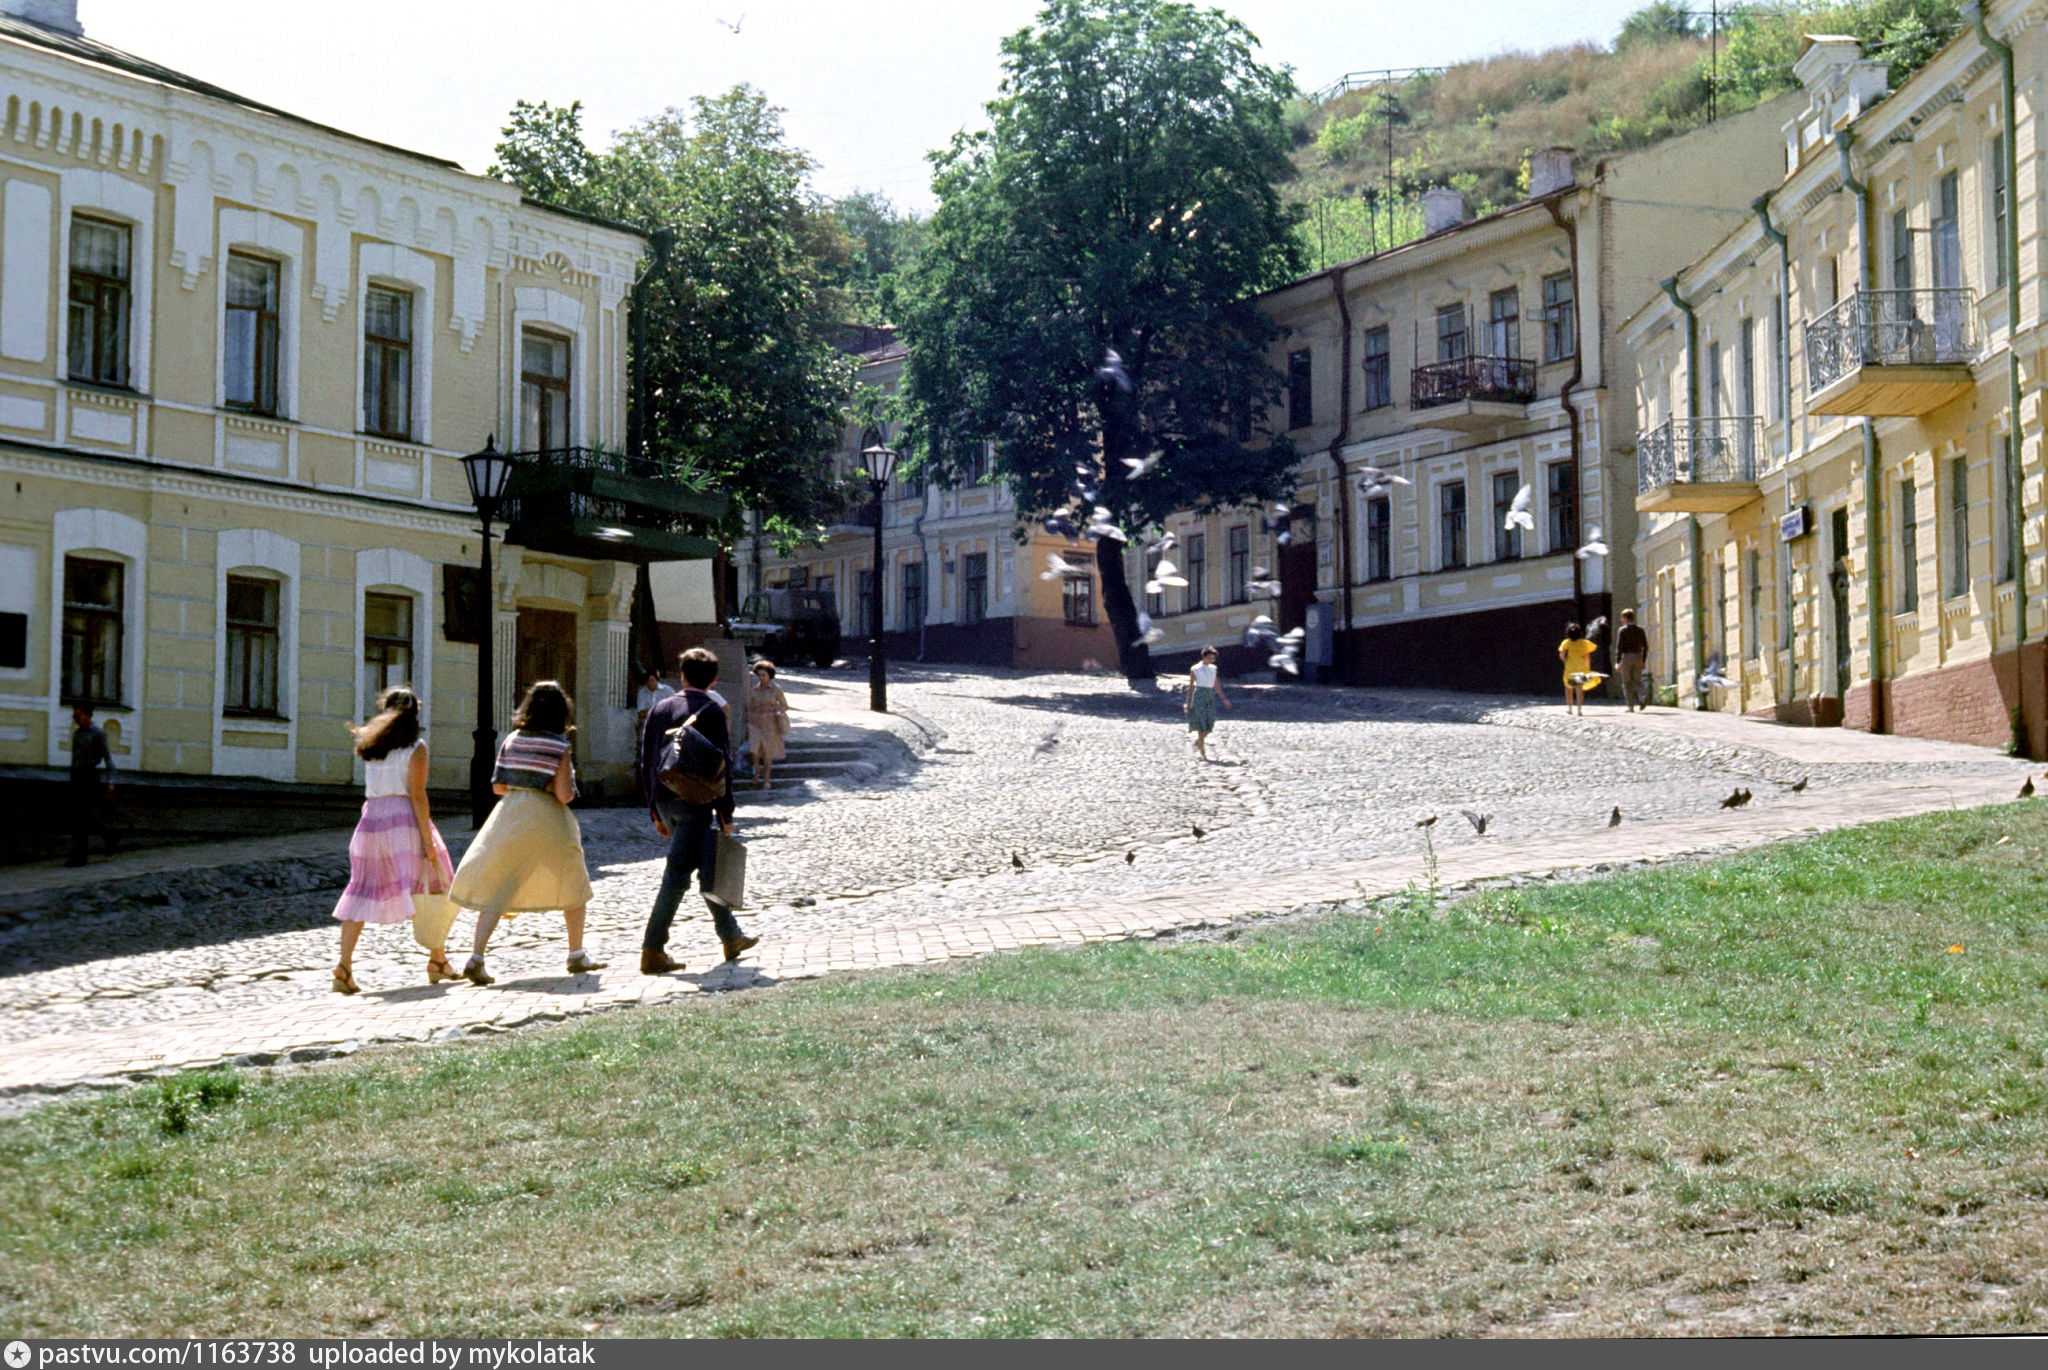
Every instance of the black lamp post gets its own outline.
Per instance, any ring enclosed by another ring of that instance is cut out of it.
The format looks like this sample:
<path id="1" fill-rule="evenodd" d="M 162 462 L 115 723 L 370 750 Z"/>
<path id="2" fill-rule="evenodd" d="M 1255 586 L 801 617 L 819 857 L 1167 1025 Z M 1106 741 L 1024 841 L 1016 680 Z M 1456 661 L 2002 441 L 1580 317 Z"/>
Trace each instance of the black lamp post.
<path id="1" fill-rule="evenodd" d="M 870 691 L 872 712 L 887 712 L 886 673 L 884 654 L 883 583 L 883 500 L 898 454 L 882 442 L 863 448 L 861 455 L 874 499 L 874 553 L 871 580 Z"/>
<path id="2" fill-rule="evenodd" d="M 492 523 L 501 506 L 512 469 L 512 460 L 496 450 L 493 434 L 483 450 L 462 458 L 472 498 L 482 521 L 481 564 L 482 598 L 478 649 L 477 706 L 470 771 L 470 786 L 473 829 L 481 828 L 495 804 L 491 781 L 495 760 L 493 637 L 495 610 L 491 563 Z"/>

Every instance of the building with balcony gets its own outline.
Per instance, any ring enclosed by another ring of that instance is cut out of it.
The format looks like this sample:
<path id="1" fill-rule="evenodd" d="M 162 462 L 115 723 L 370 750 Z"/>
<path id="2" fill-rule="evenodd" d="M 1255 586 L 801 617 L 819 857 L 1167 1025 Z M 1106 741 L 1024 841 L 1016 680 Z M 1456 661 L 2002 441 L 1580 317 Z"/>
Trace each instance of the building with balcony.
<path id="1" fill-rule="evenodd" d="M 645 244 L 634 231 L 523 201 L 515 188 L 448 163 L 312 123 L 94 41 L 57 0 L 0 0 L 0 490 L 0 764 L 21 781 L 67 765 L 72 702 L 97 708 L 134 803 L 155 783 L 232 782 L 277 808 L 347 793 L 357 773 L 347 728 L 387 683 L 410 683 L 425 700 L 435 786 L 463 785 L 475 719 L 477 640 L 485 614 L 495 621 L 497 722 L 530 680 L 558 676 L 579 699 L 578 754 L 588 792 L 630 777 L 629 610 L 638 563 L 709 555 L 692 522 L 723 507 L 624 457 L 626 300 Z M 521 457 L 491 586 L 478 583 L 479 531 L 459 458 L 492 438 Z"/>
<path id="2" fill-rule="evenodd" d="M 2039 410 L 2032 370 L 2041 339 L 2040 161 L 2032 124 L 2009 113 L 2048 72 L 2025 5 L 1996 3 L 1983 16 L 1992 42 L 1972 24 L 1897 90 L 1851 38 L 1809 37 L 1795 69 L 1805 90 L 1783 130 L 1783 157 L 1748 216 L 1620 328 L 1633 357 L 1638 589 L 1652 643 L 1652 673 L 1683 701 L 1719 710 L 2000 745 L 2019 739 L 2036 756 L 2048 745 L 2042 648 Z M 2009 90 L 1999 34 L 2013 38 L 2016 90 Z M 1727 685 L 1697 690 L 1709 670 Z"/>
<path id="3" fill-rule="evenodd" d="M 1040 669 L 1088 669 L 1116 665 L 1117 651 L 1100 604 L 1091 554 L 1019 520 L 1014 499 L 984 460 L 963 485 L 946 489 L 914 475 L 896 474 L 880 505 L 883 529 L 882 612 L 888 653 L 899 659 Z M 814 546 L 779 546 L 768 536 L 742 538 L 733 555 L 746 592 L 787 587 L 823 590 L 835 596 L 847 655 L 866 655 L 874 600 L 874 503 L 859 493 Z M 858 384 L 889 395 L 899 383 L 907 350 L 886 330 L 873 328 L 848 341 L 859 352 Z M 861 450 L 893 439 L 893 431 L 849 424 L 837 449 L 826 457 L 853 492 L 866 489 Z M 1051 557 L 1057 554 L 1076 568 L 1047 578 Z"/>
<path id="4" fill-rule="evenodd" d="M 1566 624 L 1610 614 L 1616 588 L 1635 584 L 1631 372 L 1612 325 L 1657 291 L 1657 283 L 1745 216 L 1757 179 L 1775 174 L 1784 101 L 1649 148 L 1578 167 L 1567 149 L 1534 155 L 1527 200 L 1470 220 L 1455 190 L 1426 195 L 1424 239 L 1299 279 L 1261 301 L 1283 331 L 1272 360 L 1288 381 L 1281 425 L 1303 453 L 1298 490 L 1281 524 L 1254 512 L 1187 513 L 1171 521 L 1191 586 L 1154 597 L 1148 610 L 1166 636 L 1154 655 L 1177 665 L 1206 642 L 1230 643 L 1257 613 L 1308 631 L 1306 656 L 1323 677 L 1372 684 L 1549 693 L 1560 689 L 1556 648 Z M 1596 525 L 1614 551 L 1607 559 L 1576 556 Z M 1533 529 L 1507 526 L 1507 515 L 1526 486 Z M 1147 579 L 1132 552 L 1133 584 Z"/>

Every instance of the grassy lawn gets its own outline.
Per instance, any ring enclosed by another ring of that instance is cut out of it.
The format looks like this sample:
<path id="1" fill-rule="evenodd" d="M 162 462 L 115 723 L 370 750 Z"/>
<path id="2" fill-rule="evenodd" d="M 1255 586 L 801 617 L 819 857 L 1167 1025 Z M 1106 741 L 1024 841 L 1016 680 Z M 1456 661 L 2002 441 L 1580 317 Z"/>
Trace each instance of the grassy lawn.
<path id="1" fill-rule="evenodd" d="M 1891 823 L 1715 864 L 1478 897 L 1440 911 L 1385 907 L 1300 921 L 1222 944 L 1108 946 L 721 997 L 478 1043 L 377 1053 L 289 1079 L 196 1077 L 0 1124 L 0 1323 L 11 1335 L 184 1333 L 1018 1335 L 2035 1330 L 2048 1322 L 2048 934 L 2048 807 L 2038 803 Z"/>

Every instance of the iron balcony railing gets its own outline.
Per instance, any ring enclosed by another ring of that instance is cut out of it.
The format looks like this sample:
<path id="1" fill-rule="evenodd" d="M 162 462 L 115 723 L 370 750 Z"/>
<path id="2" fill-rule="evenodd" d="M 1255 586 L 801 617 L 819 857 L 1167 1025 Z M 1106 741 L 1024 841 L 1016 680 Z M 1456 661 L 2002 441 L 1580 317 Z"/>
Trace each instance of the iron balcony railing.
<path id="1" fill-rule="evenodd" d="M 1816 394 L 1860 367 L 1965 364 L 1973 360 L 1978 348 L 1973 291 L 1959 287 L 1856 291 L 1804 325 L 1808 394 Z"/>
<path id="2" fill-rule="evenodd" d="M 1411 371 L 1410 408 L 1423 409 L 1465 401 L 1483 401 L 1526 404 L 1535 400 L 1537 365 L 1533 360 L 1497 357 L 1471 356 L 1418 366 Z"/>
<path id="3" fill-rule="evenodd" d="M 1639 494 L 1676 484 L 1754 482 L 1764 439 L 1763 418 L 1755 416 L 1673 419 L 1637 434 L 1638 486 Z"/>

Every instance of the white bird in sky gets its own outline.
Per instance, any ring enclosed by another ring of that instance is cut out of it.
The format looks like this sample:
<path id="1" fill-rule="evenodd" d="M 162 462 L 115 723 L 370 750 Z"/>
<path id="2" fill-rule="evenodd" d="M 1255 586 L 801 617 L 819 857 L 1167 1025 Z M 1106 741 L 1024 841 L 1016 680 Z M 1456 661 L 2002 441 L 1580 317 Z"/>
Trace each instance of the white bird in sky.
<path id="1" fill-rule="evenodd" d="M 1122 542 L 1127 540 L 1126 534 L 1115 524 L 1112 513 L 1106 508 L 1097 505 L 1093 510 L 1091 521 L 1084 531 L 1088 537 L 1096 539 L 1106 539 Z"/>
<path id="2" fill-rule="evenodd" d="M 1533 490 L 1530 484 L 1524 483 L 1513 498 L 1509 511 L 1504 520 L 1504 530 L 1524 529 L 1533 533 L 1537 526 L 1530 510 L 1533 500 Z"/>
<path id="3" fill-rule="evenodd" d="M 1157 564 L 1152 577 L 1146 582 L 1146 594 L 1158 594 L 1162 592 L 1162 587 L 1170 586 L 1184 589 L 1189 583 L 1170 559 L 1162 557 Z"/>
<path id="4" fill-rule="evenodd" d="M 1602 539 L 1602 530 L 1600 525 L 1591 525 L 1587 542 L 1576 551 L 1575 556 L 1580 559 L 1591 557 L 1606 557 L 1609 553 L 1609 547 Z"/>
<path id="5" fill-rule="evenodd" d="M 1094 374 L 1097 380 L 1114 385 L 1121 393 L 1128 394 L 1133 392 L 1134 387 L 1119 353 L 1113 349 L 1106 349 L 1102 362 L 1096 369 Z"/>
<path id="6" fill-rule="evenodd" d="M 1410 479 L 1395 472 L 1391 472 L 1375 466 L 1360 467 L 1361 489 L 1368 493 L 1385 489 L 1396 484 L 1413 486 Z"/>
<path id="7" fill-rule="evenodd" d="M 726 28 L 736 36 L 741 32 L 741 28 L 747 15 L 743 12 L 738 21 L 727 21 L 722 18 L 715 18 L 716 23 Z"/>
<path id="8" fill-rule="evenodd" d="M 1165 639 L 1164 631 L 1155 626 L 1149 615 L 1141 611 L 1138 615 L 1138 624 L 1141 636 L 1133 642 L 1133 646 L 1151 646 Z"/>
<path id="9" fill-rule="evenodd" d="M 1089 568 L 1068 562 L 1058 552 L 1048 553 L 1047 561 L 1048 569 L 1041 573 L 1041 580 L 1049 580 L 1072 574 L 1085 574 Z"/>
<path id="10" fill-rule="evenodd" d="M 1152 549 L 1159 552 L 1164 552 L 1177 546 L 1177 536 L 1171 531 L 1165 531 L 1157 542 L 1152 544 Z"/>
<path id="11" fill-rule="evenodd" d="M 1149 474 L 1165 454 L 1163 450 L 1154 452 L 1142 458 L 1120 458 L 1127 469 L 1129 479 L 1135 480 Z"/>

